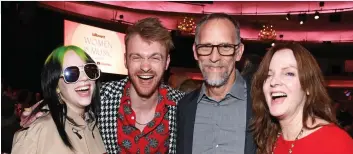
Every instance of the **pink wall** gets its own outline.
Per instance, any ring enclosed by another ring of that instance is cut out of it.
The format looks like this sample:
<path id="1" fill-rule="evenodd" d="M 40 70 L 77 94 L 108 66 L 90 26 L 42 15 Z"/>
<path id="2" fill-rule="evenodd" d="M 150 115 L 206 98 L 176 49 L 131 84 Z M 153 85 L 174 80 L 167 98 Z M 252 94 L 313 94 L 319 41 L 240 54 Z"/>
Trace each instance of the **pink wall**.
<path id="1" fill-rule="evenodd" d="M 257 12 L 258 14 L 265 15 L 286 14 L 286 12 L 294 11 L 313 10 L 320 10 L 319 1 L 307 2 L 288 1 L 282 2 L 266 2 L 246 1 L 241 2 L 221 1 L 214 1 L 213 4 L 197 5 L 192 5 L 188 4 L 171 2 L 155 1 L 138 1 L 140 2 L 132 1 L 98 1 L 101 3 L 129 8 L 144 10 L 158 11 L 165 12 L 170 12 L 189 13 L 202 14 L 202 11 L 207 12 L 226 12 L 230 14 L 254 14 Z M 330 2 L 325 2 L 323 9 L 331 9 L 348 8 L 353 6 L 353 2 L 349 1 L 343 2 L 328 1 Z M 273 13 L 277 11 L 279 13 Z"/>
<path id="2" fill-rule="evenodd" d="M 158 17 L 168 29 L 176 29 L 178 21 L 182 19 L 186 14 L 177 15 L 163 12 L 167 10 L 173 12 L 186 12 L 191 11 L 192 13 L 200 11 L 200 6 L 170 2 L 122 2 L 118 1 L 114 2 L 100 2 L 102 3 L 120 6 L 127 8 L 133 8 L 135 9 L 126 9 L 116 10 L 75 2 L 52 2 L 42 1 L 41 4 L 73 13 L 107 20 L 111 20 L 117 11 L 118 16 L 123 13 L 125 21 L 133 23 L 143 18 L 150 17 Z M 320 21 L 313 21 L 309 24 L 304 25 L 300 25 L 296 22 L 282 22 L 276 21 L 275 23 L 278 27 L 274 26 L 278 35 L 283 33 L 284 37 L 283 40 L 305 41 L 316 41 L 323 42 L 321 41 L 344 42 L 353 42 L 353 20 L 351 20 L 346 24 L 329 23 L 322 20 Z M 239 10 L 239 6 L 241 6 L 243 12 L 250 12 L 254 11 L 255 6 L 258 5 L 258 12 L 278 11 L 277 12 L 292 10 L 301 10 L 309 8 L 316 9 L 318 5 L 317 2 L 307 2 L 303 3 L 295 2 L 280 2 L 282 3 L 274 2 L 238 2 L 233 5 L 229 5 L 235 2 L 214 2 L 213 7 L 207 8 L 211 12 L 217 12 L 222 10 L 226 12 L 231 12 L 235 13 Z M 242 22 L 242 18 L 241 23 L 241 37 L 245 39 L 256 39 L 260 30 L 259 28 L 254 28 L 251 23 Z M 330 8 L 336 8 L 353 7 L 353 2 L 326 2 L 325 9 Z M 140 9 L 152 10 L 161 12 L 155 12 L 141 13 L 141 11 L 133 11 L 137 8 Z M 246 16 L 240 16 L 245 19 Z M 249 19 L 253 17 L 255 16 L 249 16 Z M 261 16 L 256 16 L 257 18 L 261 18 Z M 270 16 L 273 18 L 277 16 Z"/>

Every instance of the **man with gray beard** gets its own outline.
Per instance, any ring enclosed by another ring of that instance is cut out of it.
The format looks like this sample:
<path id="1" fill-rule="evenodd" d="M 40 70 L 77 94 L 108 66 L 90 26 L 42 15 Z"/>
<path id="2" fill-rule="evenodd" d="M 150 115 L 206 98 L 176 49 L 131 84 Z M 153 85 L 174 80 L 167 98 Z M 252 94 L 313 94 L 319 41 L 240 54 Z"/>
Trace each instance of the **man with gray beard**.
<path id="1" fill-rule="evenodd" d="M 186 95 L 178 104 L 177 153 L 182 154 L 230 154 L 255 154 L 255 146 L 252 135 L 248 129 L 248 123 L 250 122 L 251 114 L 250 84 L 241 76 L 235 65 L 236 61 L 239 61 L 244 51 L 244 47 L 240 40 L 240 32 L 239 25 L 231 16 L 221 13 L 216 13 L 205 16 L 198 24 L 196 28 L 195 41 L 193 48 L 195 61 L 197 60 L 205 81 L 200 89 L 198 89 Z"/>

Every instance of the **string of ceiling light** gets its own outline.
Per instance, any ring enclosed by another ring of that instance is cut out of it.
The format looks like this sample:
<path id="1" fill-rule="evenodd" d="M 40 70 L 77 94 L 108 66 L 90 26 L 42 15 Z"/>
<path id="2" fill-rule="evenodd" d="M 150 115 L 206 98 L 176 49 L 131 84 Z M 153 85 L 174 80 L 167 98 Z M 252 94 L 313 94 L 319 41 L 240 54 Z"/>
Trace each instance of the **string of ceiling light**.
<path id="1" fill-rule="evenodd" d="M 306 13 L 301 13 L 298 15 L 299 17 L 300 22 L 298 23 L 303 24 L 304 22 L 305 19 L 306 21 Z M 320 18 L 320 14 L 318 10 L 315 10 L 314 19 L 316 20 Z M 325 2 L 319 2 L 319 6 L 320 6 L 322 12 L 322 7 L 326 6 L 325 5 Z M 288 12 L 286 18 L 286 20 L 290 20 L 290 12 Z"/>
<path id="2" fill-rule="evenodd" d="M 298 14 L 299 24 L 301 25 L 305 23 L 307 19 L 307 13 L 309 12 L 305 11 L 307 12 L 301 12 Z M 336 10 L 329 15 L 333 18 L 335 18 L 332 20 L 338 21 L 340 20 L 342 13 L 342 12 L 337 9 L 334 9 Z M 313 17 L 316 21 L 317 20 L 320 18 L 320 12 L 319 10 L 315 10 L 315 12 Z M 286 20 L 291 20 L 291 12 L 288 12 L 286 16 L 285 17 Z"/>
<path id="3" fill-rule="evenodd" d="M 291 15 L 298 14 L 299 24 L 301 25 L 305 23 L 307 19 L 307 14 L 314 14 L 314 19 L 317 20 L 320 18 L 320 12 L 323 13 L 331 13 L 330 16 L 334 22 L 336 22 L 340 21 L 342 12 L 346 11 L 350 11 L 353 10 L 353 7 L 346 8 L 332 9 L 323 9 L 325 2 L 319 2 L 320 9 L 313 10 L 299 11 L 280 12 L 266 12 L 258 13 L 257 10 L 257 5 L 256 8 L 256 13 L 242 13 L 242 12 L 239 14 L 230 14 L 233 15 L 273 15 L 286 14 L 285 18 L 286 20 L 290 20 L 291 19 Z M 203 12 L 207 14 L 211 12 Z"/>
<path id="4" fill-rule="evenodd" d="M 306 22 L 307 16 L 307 12 L 310 12 L 310 10 L 303 13 L 304 12 L 300 12 L 298 15 L 299 23 L 300 25 L 304 24 L 305 20 Z M 320 16 L 319 10 L 313 10 L 315 11 L 314 15 L 314 19 L 317 20 L 321 17 Z M 290 20 L 291 19 L 291 15 L 290 12 L 288 12 L 285 18 L 286 20 Z M 319 2 L 319 5 L 321 9 L 321 11 L 323 10 L 322 7 L 324 7 L 325 3 L 323 2 Z M 337 10 L 335 10 L 335 13 L 337 13 Z"/>
<path id="5" fill-rule="evenodd" d="M 353 7 L 342 8 L 332 9 L 325 9 L 321 8 L 324 7 L 325 3 L 323 2 L 319 2 L 319 7 L 320 5 L 321 9 L 318 9 L 298 11 L 279 12 L 257 12 L 257 5 L 256 8 L 256 12 L 254 13 L 242 13 L 244 12 L 236 13 L 227 13 L 234 16 L 239 15 L 284 15 L 282 14 L 286 15 L 285 18 L 286 20 L 290 20 L 291 16 L 291 15 L 298 14 L 300 21 L 299 23 L 303 25 L 306 20 L 307 13 L 308 14 L 314 14 L 314 19 L 316 19 L 316 20 L 320 18 L 320 12 L 323 13 L 332 13 L 338 15 L 345 11 L 352 11 L 353 9 Z M 203 11 L 203 14 L 211 14 L 215 12 L 211 12 Z"/>

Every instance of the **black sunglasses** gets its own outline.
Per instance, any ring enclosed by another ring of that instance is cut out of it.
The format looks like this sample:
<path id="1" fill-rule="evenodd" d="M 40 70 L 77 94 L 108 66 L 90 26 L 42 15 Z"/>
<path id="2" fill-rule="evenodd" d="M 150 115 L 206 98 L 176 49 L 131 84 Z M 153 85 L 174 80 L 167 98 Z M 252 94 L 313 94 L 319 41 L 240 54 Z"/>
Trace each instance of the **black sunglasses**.
<path id="1" fill-rule="evenodd" d="M 67 83 L 76 83 L 78 80 L 80 76 L 80 72 L 81 72 L 79 67 L 77 66 L 70 66 L 66 68 L 65 68 L 62 73 L 61 77 L 63 77 L 64 81 Z M 95 63 L 88 63 L 83 66 L 83 71 L 86 76 L 91 80 L 97 80 L 100 76 L 100 70 L 98 67 Z"/>

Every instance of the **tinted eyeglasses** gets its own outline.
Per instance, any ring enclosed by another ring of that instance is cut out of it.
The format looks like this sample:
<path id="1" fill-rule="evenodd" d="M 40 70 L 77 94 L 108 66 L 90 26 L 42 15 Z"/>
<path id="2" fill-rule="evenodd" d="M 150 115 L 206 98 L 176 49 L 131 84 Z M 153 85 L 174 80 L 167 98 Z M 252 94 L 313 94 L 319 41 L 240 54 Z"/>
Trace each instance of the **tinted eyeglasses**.
<path id="1" fill-rule="evenodd" d="M 219 54 L 223 56 L 229 56 L 233 55 L 238 48 L 240 44 L 240 43 L 238 44 L 221 44 L 217 45 L 207 44 L 200 44 L 196 45 L 196 50 L 198 55 L 203 56 L 207 56 L 212 54 L 214 47 L 216 47 Z"/>
<path id="2" fill-rule="evenodd" d="M 64 69 L 62 73 L 61 77 L 63 77 L 64 81 L 67 83 L 76 83 L 80 77 L 81 69 L 83 69 L 84 74 L 91 80 L 97 80 L 100 76 L 100 70 L 96 64 L 94 63 L 88 63 L 81 67 L 75 66 L 70 66 Z"/>

